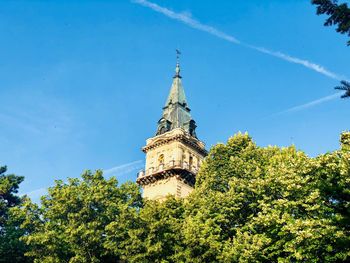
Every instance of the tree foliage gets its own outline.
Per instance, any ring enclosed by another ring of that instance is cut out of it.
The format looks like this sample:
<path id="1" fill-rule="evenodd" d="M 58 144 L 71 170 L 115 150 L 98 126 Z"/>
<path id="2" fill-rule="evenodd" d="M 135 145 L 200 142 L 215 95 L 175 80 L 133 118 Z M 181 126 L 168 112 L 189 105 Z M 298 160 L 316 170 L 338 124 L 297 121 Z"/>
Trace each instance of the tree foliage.
<path id="1" fill-rule="evenodd" d="M 335 89 L 340 90 L 342 90 L 346 92 L 340 97 L 343 98 L 350 98 L 350 82 L 343 80 L 342 82 L 341 80 L 341 85 L 336 87 L 335 88 Z"/>
<path id="2" fill-rule="evenodd" d="M 238 134 L 229 139 L 226 144 L 218 144 L 211 149 L 198 174 L 195 189 L 189 197 L 183 200 L 170 196 L 163 202 L 142 200 L 139 189 L 135 184 L 129 183 L 119 186 L 115 179 L 104 180 L 101 171 L 84 173 L 81 179 L 70 179 L 67 183 L 57 181 L 55 186 L 49 189 L 49 194 L 43 197 L 41 206 L 31 203 L 29 199 L 16 212 L 23 221 L 22 227 L 26 232 L 22 238 L 29 247 L 28 255 L 36 262 L 165 262 L 344 262 L 350 261 L 350 132 L 344 132 L 341 137 L 341 146 L 339 150 L 311 158 L 293 146 L 285 148 L 257 146 L 247 134 Z"/>
<path id="3" fill-rule="evenodd" d="M 229 139 L 226 145 L 220 143 L 211 150 L 199 174 L 195 192 L 190 196 L 184 226 L 186 253 L 195 262 L 337 262 L 349 260 L 350 256 L 349 210 L 350 154 L 347 147 L 343 146 L 342 150 L 320 156 L 314 159 L 307 156 L 293 147 L 283 148 L 272 147 L 258 148 L 247 134 L 239 134 Z M 348 133 L 341 138 L 349 137 Z"/>
<path id="4" fill-rule="evenodd" d="M 11 209 L 21 204 L 21 198 L 16 195 L 18 191 L 19 185 L 23 181 L 24 177 L 11 174 L 5 174 L 7 170 L 7 166 L 2 166 L 0 169 L 0 262 L 14 262 L 12 263 L 21 262 L 26 262 L 24 255 L 26 248 L 25 244 L 18 239 L 23 235 L 24 231 L 19 228 L 20 223 L 16 218 L 12 216 Z"/>
<path id="5" fill-rule="evenodd" d="M 35 262 L 116 262 L 123 255 L 117 249 L 112 252 L 104 247 L 107 236 L 107 230 L 112 223 L 119 231 L 116 240 L 122 244 L 124 239 L 128 237 L 127 233 L 136 213 L 142 207 L 142 200 L 138 187 L 132 183 L 127 183 L 120 186 L 115 178 L 107 180 L 103 178 L 102 171 L 93 172 L 87 171 L 82 175 L 82 179 L 69 179 L 67 184 L 59 179 L 54 187 L 49 188 L 48 195 L 42 197 L 40 206 L 32 203 L 28 200 L 17 213 L 25 217 L 22 227 L 29 233 L 22 238 L 31 247 L 26 255 L 33 258 Z"/>
<path id="6" fill-rule="evenodd" d="M 8 219 L 9 214 L 8 212 L 10 208 L 19 205 L 21 201 L 20 197 L 17 196 L 19 185 L 24 179 L 25 178 L 21 176 L 17 176 L 12 174 L 6 175 L 7 167 L 5 166 L 0 167 L 0 227 L 3 227 Z"/>
<path id="7" fill-rule="evenodd" d="M 318 15 L 323 14 L 325 14 L 329 16 L 326 20 L 324 25 L 327 26 L 337 25 L 336 31 L 342 34 L 346 34 L 346 35 L 350 36 L 350 9 L 347 4 L 347 3 L 338 4 L 338 0 L 312 0 L 312 4 L 316 5 L 317 7 L 317 13 Z M 350 45 L 350 39 L 347 44 Z"/>
<path id="8" fill-rule="evenodd" d="M 170 196 L 167 200 L 161 203 L 156 201 L 147 201 L 145 205 L 140 211 L 139 216 L 128 229 L 129 239 L 125 242 L 126 244 L 123 248 L 123 255 L 122 259 L 128 262 L 147 262 L 151 263 L 162 262 L 184 262 L 185 259 L 181 257 L 180 253 L 183 249 L 182 236 L 182 228 L 184 220 L 184 210 L 183 201 Z M 108 247 L 118 253 L 118 237 L 121 230 L 113 224 L 109 226 L 108 240 L 109 238 Z"/>

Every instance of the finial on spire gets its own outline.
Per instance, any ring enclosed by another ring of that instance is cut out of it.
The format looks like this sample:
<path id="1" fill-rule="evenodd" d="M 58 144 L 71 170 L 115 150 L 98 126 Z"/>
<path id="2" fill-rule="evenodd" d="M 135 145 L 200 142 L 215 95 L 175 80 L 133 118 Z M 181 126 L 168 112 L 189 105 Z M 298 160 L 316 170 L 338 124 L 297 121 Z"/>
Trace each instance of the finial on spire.
<path id="1" fill-rule="evenodd" d="M 180 73 L 179 59 L 181 54 L 181 53 L 177 48 L 176 50 L 176 66 L 175 73 L 176 73 L 174 77 L 178 77 L 181 78 Z"/>
<path id="2" fill-rule="evenodd" d="M 181 54 L 180 50 L 178 49 L 176 49 L 176 53 L 177 65 L 179 62 L 179 58 Z"/>

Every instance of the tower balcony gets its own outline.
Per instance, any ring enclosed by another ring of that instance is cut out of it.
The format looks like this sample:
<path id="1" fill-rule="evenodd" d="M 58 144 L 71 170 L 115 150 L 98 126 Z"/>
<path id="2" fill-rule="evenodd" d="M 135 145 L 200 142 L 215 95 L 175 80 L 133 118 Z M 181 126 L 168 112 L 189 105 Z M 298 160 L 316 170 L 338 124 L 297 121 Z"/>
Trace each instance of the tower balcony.
<path id="1" fill-rule="evenodd" d="M 170 176 L 177 175 L 181 177 L 191 185 L 194 185 L 195 181 L 195 176 L 198 172 L 198 167 L 190 164 L 184 161 L 174 161 L 174 160 L 167 163 L 159 165 L 155 167 L 150 167 L 146 170 L 142 170 L 138 172 L 137 177 L 137 183 L 142 184 L 154 182 L 156 178 L 157 179 L 166 178 Z"/>
<path id="2" fill-rule="evenodd" d="M 156 167 L 151 167 L 146 170 L 142 170 L 138 172 L 138 176 L 136 177 L 141 177 L 150 175 L 164 171 L 174 169 L 181 169 L 186 170 L 191 173 L 196 174 L 198 173 L 198 169 L 197 167 L 193 165 L 189 165 L 187 162 L 179 161 L 170 161 L 169 163 L 165 164 L 161 164 Z"/>

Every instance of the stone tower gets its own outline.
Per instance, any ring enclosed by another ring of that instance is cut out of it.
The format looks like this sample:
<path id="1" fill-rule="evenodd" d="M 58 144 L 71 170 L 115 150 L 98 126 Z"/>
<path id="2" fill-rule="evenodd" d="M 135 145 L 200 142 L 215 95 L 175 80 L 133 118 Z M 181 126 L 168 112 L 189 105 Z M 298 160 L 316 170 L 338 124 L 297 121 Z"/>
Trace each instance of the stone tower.
<path id="1" fill-rule="evenodd" d="M 179 63 L 177 63 L 174 77 L 170 92 L 164 107 L 162 116 L 158 123 L 157 133 L 154 137 L 147 139 L 146 144 L 142 149 L 146 156 L 146 161 L 145 170 L 138 173 L 137 183 L 142 186 L 144 198 L 156 200 L 163 200 L 168 194 L 181 198 L 186 197 L 193 189 L 195 183 L 196 175 L 203 159 L 207 154 L 204 143 L 199 140 L 196 135 L 196 122 L 191 118 L 190 109 L 187 103 L 181 80 Z"/>

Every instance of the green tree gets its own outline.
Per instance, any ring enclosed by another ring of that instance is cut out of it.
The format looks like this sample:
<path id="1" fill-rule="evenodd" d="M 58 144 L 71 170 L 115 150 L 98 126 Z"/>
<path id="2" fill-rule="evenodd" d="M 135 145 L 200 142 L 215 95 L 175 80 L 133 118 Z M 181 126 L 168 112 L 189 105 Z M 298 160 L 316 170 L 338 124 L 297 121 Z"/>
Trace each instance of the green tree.
<path id="1" fill-rule="evenodd" d="M 24 179 L 24 177 L 11 174 L 5 174 L 7 170 L 7 166 L 2 166 L 0 169 L 0 262 L 29 262 L 24 256 L 26 249 L 25 244 L 18 239 L 24 234 L 24 231 L 19 228 L 20 222 L 16 218 L 12 216 L 11 209 L 21 204 L 22 199 L 16 195 L 18 191 L 19 185 Z"/>
<path id="2" fill-rule="evenodd" d="M 336 31 L 342 34 L 346 34 L 350 37 L 350 9 L 347 4 L 347 3 L 338 4 L 338 0 L 312 0 L 312 4 L 317 6 L 317 13 L 318 15 L 323 14 L 325 14 L 329 16 L 326 20 L 325 24 L 323 25 L 328 26 L 337 25 Z M 350 45 L 350 39 L 347 44 Z"/>
<path id="3" fill-rule="evenodd" d="M 56 185 L 48 189 L 48 195 L 41 197 L 41 206 L 31 203 L 28 199 L 17 213 L 25 217 L 22 227 L 29 233 L 22 239 L 31 247 L 27 255 L 33 258 L 35 262 L 117 262 L 121 255 L 118 250 L 111 251 L 105 248 L 107 230 L 110 224 L 124 226 L 131 224 L 134 219 L 135 213 L 142 205 L 142 200 L 138 186 L 133 183 L 126 183 L 119 186 L 117 180 L 113 178 L 105 180 L 100 170 L 93 173 L 86 171 L 81 178 L 69 179 L 67 184 L 60 180 L 56 181 Z M 128 228 L 119 227 L 118 241 L 122 242 L 127 235 Z"/>
<path id="4" fill-rule="evenodd" d="M 345 92 L 341 97 L 342 98 L 350 98 L 350 82 L 348 82 L 344 80 L 342 81 L 341 82 L 341 86 L 334 87 L 336 88 L 334 89 L 346 91 Z"/>
<path id="5" fill-rule="evenodd" d="M 315 159 L 310 158 L 293 147 L 283 148 L 272 147 L 262 148 L 258 147 L 247 134 L 239 134 L 228 140 L 227 144 L 219 144 L 211 150 L 200 171 L 195 190 L 186 203 L 186 214 L 184 224 L 184 239 L 185 249 L 184 253 L 190 262 L 344 262 L 349 259 L 348 226 L 348 203 L 349 181 L 349 153 L 345 151 L 332 153 L 332 158 L 321 156 Z"/>
<path id="6" fill-rule="evenodd" d="M 143 201 L 137 186 L 131 182 L 118 187 L 116 179 L 104 179 L 101 171 L 84 173 L 81 179 L 69 179 L 68 184 L 58 180 L 55 186 L 49 189 L 49 194 L 43 197 L 41 206 L 31 203 L 29 199 L 23 203 L 21 208 L 13 208 L 12 211 L 22 219 L 22 227 L 26 231 L 23 239 L 29 247 L 28 255 L 36 262 L 225 262 L 349 262 L 350 255 L 350 132 L 344 132 L 341 136 L 341 146 L 339 150 L 311 158 L 293 146 L 285 148 L 271 147 L 258 147 L 247 134 L 238 134 L 228 140 L 226 144 L 218 144 L 211 149 L 197 176 L 196 188 L 189 197 L 184 200 L 169 196 L 164 202 Z"/>
<path id="7" fill-rule="evenodd" d="M 118 233 L 122 232 L 119 227 L 112 224 L 108 227 L 109 232 L 107 236 L 109 240 L 108 247 L 118 253 L 122 247 L 123 259 L 128 262 L 143 262 L 147 263 L 166 262 L 184 262 L 185 260 L 182 256 L 183 247 L 182 238 L 182 228 L 184 220 L 184 211 L 183 200 L 176 199 L 170 195 L 164 202 L 152 201 L 146 201 L 145 205 L 140 211 L 139 217 L 135 217 L 137 220 L 126 226 L 128 237 L 122 245 L 120 242 Z"/>
<path id="8" fill-rule="evenodd" d="M 340 141 L 341 145 L 341 149 L 345 152 L 350 151 L 350 132 L 343 132 L 341 135 Z"/>
<path id="9" fill-rule="evenodd" d="M 316 165 L 317 187 L 320 191 L 320 195 L 322 198 L 322 203 L 327 209 L 328 213 L 323 216 L 331 221 L 334 228 L 334 232 L 332 236 L 333 240 L 328 244 L 328 248 L 336 257 L 338 259 L 345 262 L 350 260 L 350 132 L 344 132 L 341 136 L 341 149 L 337 151 L 320 156 L 316 158 L 317 167 Z"/>

